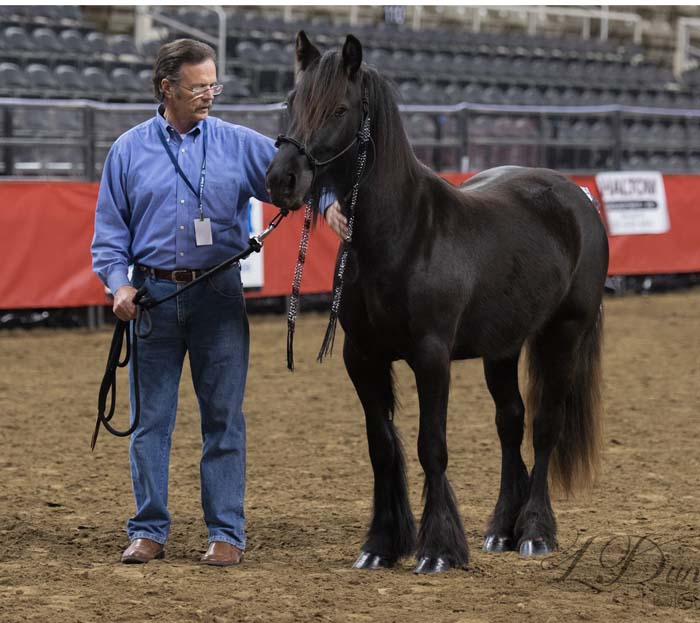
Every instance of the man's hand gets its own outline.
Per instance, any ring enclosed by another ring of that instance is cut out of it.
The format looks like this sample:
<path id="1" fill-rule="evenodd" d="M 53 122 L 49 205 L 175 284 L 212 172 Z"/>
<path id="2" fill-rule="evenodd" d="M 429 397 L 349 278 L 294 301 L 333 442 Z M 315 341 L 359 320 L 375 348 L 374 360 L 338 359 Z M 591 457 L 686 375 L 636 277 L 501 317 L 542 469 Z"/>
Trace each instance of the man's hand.
<path id="1" fill-rule="evenodd" d="M 338 201 L 334 201 L 325 211 L 325 218 L 328 224 L 335 233 L 343 240 L 347 240 L 348 234 L 347 219 L 342 213 Z"/>
<path id="2" fill-rule="evenodd" d="M 128 321 L 136 318 L 136 307 L 133 302 L 133 299 L 138 290 L 130 285 L 124 285 L 117 290 L 114 295 L 113 311 L 118 318 L 123 321 Z"/>

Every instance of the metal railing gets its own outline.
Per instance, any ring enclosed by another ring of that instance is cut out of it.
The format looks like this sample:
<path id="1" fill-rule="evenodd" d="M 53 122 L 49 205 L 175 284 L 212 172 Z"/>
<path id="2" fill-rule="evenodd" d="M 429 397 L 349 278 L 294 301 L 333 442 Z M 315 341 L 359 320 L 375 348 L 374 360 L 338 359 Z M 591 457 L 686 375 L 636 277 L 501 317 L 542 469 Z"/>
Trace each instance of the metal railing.
<path id="1" fill-rule="evenodd" d="M 209 6 L 204 4 L 199 7 L 204 10 L 210 10 L 217 14 L 218 22 L 218 30 L 217 37 L 213 37 L 208 33 L 185 23 L 179 21 L 161 12 L 159 8 L 154 8 L 140 5 L 136 7 L 134 39 L 139 50 L 143 50 L 143 45 L 153 37 L 149 36 L 151 28 L 149 22 L 154 22 L 165 25 L 170 29 L 181 32 L 210 44 L 217 49 L 218 76 L 221 81 L 227 77 L 226 67 L 227 23 L 227 14 L 221 6 Z"/>
<path id="2" fill-rule="evenodd" d="M 448 106 L 400 105 L 406 132 L 418 157 L 437 171 L 479 170 L 504 164 L 548 167 L 567 172 L 585 173 L 602 170 L 651 169 L 667 172 L 700 172 L 700 110 L 686 110 L 621 106 L 553 107 L 462 104 Z M 0 179 L 49 178 L 99 180 L 106 155 L 114 140 L 125 131 L 155 115 L 155 104 L 109 104 L 86 100 L 49 100 L 0 98 Z M 282 104 L 220 104 L 215 109 L 215 115 L 225 120 L 250 127 L 272 138 L 286 128 L 286 111 Z"/>
<path id="3" fill-rule="evenodd" d="M 676 48 L 674 58 L 674 74 L 678 79 L 687 70 L 697 68 L 700 64 L 700 19 L 696 18 L 680 18 L 677 23 L 676 32 Z"/>

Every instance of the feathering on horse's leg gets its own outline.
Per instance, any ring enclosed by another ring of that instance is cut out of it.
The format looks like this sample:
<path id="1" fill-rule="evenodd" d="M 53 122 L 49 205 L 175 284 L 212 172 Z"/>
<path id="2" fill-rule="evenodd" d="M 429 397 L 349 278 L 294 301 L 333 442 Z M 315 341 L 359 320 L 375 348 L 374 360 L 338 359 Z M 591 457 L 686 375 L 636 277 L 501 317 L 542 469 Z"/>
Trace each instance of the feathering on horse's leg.
<path id="1" fill-rule="evenodd" d="M 415 549 L 416 535 L 415 523 L 409 501 L 402 444 L 393 422 L 395 403 L 391 362 L 377 354 L 362 353 L 346 336 L 343 353 L 346 368 L 360 398 L 365 414 L 369 452 L 374 474 L 374 493 L 373 514 L 362 551 L 354 567 L 374 569 L 393 566 L 398 559 L 409 554 Z"/>
<path id="2" fill-rule="evenodd" d="M 446 475 L 448 456 L 446 437 L 446 424 L 450 375 L 450 350 L 444 342 L 434 337 L 428 337 L 420 342 L 409 362 L 415 374 L 419 397 L 420 413 L 420 425 L 418 443 L 419 458 L 425 474 L 424 507 L 418 539 L 418 545 L 416 573 L 429 573 L 443 571 L 453 567 L 467 567 L 469 554 L 467 542 L 454 494 Z"/>
<path id="3" fill-rule="evenodd" d="M 521 455 L 524 425 L 524 406 L 518 386 L 518 355 L 510 359 L 499 361 L 491 361 L 484 359 L 484 370 L 488 388 L 493 398 L 496 408 L 496 422 L 502 453 L 500 488 L 498 499 L 488 524 L 483 547 L 485 551 L 498 553 L 513 550 L 516 544 L 515 531 L 515 524 L 520 511 L 528 496 L 529 482 L 527 471 Z"/>

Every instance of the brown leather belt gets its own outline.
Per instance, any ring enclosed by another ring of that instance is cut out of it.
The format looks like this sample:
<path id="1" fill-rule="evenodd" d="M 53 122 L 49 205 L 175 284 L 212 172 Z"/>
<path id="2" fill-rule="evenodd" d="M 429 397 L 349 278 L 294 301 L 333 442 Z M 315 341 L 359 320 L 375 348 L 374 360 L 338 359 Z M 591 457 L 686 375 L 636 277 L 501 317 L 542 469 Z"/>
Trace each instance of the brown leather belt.
<path id="1" fill-rule="evenodd" d="M 196 279 L 203 274 L 207 272 L 211 268 L 203 269 L 179 269 L 171 271 L 153 268 L 142 265 L 137 265 L 138 269 L 148 274 L 157 279 L 162 279 L 171 281 L 177 283 L 189 283 Z"/>

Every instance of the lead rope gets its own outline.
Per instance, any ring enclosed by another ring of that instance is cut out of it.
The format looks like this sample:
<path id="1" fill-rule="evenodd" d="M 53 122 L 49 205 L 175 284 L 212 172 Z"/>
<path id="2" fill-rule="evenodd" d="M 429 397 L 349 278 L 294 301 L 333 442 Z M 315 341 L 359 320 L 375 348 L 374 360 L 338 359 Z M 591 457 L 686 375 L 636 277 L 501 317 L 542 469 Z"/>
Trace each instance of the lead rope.
<path id="1" fill-rule="evenodd" d="M 304 222 L 300 242 L 299 251 L 292 284 L 292 291 L 289 302 L 288 317 L 287 348 L 287 366 L 290 371 L 294 370 L 293 344 L 296 321 L 299 306 L 300 290 L 307 250 L 311 223 L 313 214 L 313 202 L 311 198 L 306 203 L 304 218 Z"/>
<path id="2" fill-rule="evenodd" d="M 367 158 L 367 146 L 370 139 L 370 118 L 367 114 L 361 133 L 358 159 L 351 199 L 348 210 L 348 235 L 344 241 L 337 272 L 335 276 L 333 297 L 329 321 L 320 351 L 317 357 L 317 362 L 322 363 L 324 356 L 332 354 L 343 287 L 343 278 L 353 233 L 355 214 L 355 208 L 359 191 L 359 188 Z"/>
<path id="3" fill-rule="evenodd" d="M 222 262 L 171 294 L 157 300 L 151 298 L 145 285 L 138 290 L 133 300 L 137 308 L 137 315 L 133 325 L 133 338 L 130 331 L 132 321 L 117 320 L 105 371 L 98 395 L 98 412 L 94 430 L 91 440 L 91 449 L 94 451 L 101 423 L 112 435 L 123 437 L 131 435 L 140 423 L 140 393 L 138 365 L 138 339 L 148 337 L 153 329 L 149 310 L 171 299 L 181 295 L 187 290 L 216 273 L 221 271 L 246 258 L 254 252 L 260 252 L 265 238 L 275 229 L 287 214 L 287 210 L 281 210 L 261 233 L 249 239 L 248 248 L 235 256 Z M 117 368 L 126 366 L 132 359 L 134 398 L 134 413 L 133 420 L 127 430 L 121 431 L 113 427 L 110 423 L 115 411 L 116 401 L 116 379 Z M 126 344 L 126 356 L 121 360 L 121 350 Z M 107 402 L 110 395 L 110 406 L 107 412 Z"/>

